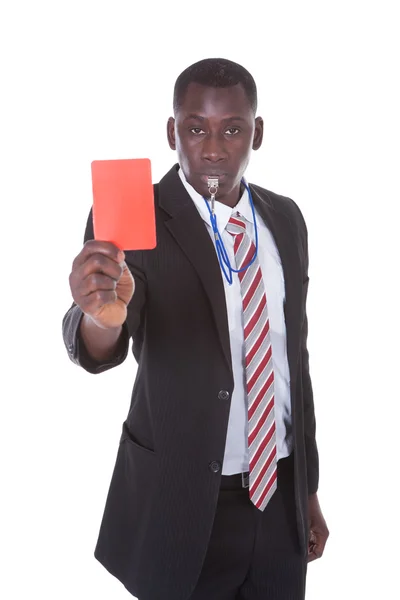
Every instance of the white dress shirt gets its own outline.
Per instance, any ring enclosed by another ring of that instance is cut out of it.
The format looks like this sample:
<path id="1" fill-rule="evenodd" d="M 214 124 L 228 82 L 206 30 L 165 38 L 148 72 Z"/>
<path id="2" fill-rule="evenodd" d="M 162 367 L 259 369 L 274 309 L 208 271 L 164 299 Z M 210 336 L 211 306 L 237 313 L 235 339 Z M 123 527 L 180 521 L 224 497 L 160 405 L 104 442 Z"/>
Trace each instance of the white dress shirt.
<path id="1" fill-rule="evenodd" d="M 290 390 L 290 380 L 286 341 L 286 329 L 283 309 L 285 297 L 284 275 L 278 250 L 271 233 L 255 209 L 258 237 L 258 256 L 266 292 L 272 349 L 272 355 L 274 371 L 277 459 L 285 457 L 291 453 L 293 445 L 291 419 Z M 230 286 L 221 269 L 226 301 L 234 382 L 234 390 L 232 395 L 222 474 L 227 475 L 249 471 L 248 440 L 247 400 L 244 360 L 244 347 L 243 315 L 240 282 L 237 273 L 233 273 L 233 281 Z M 234 253 L 234 237 L 226 231 L 227 223 L 234 212 L 239 211 L 246 221 L 247 232 L 254 242 L 254 222 L 247 188 L 234 209 L 215 200 L 215 209 L 218 228 L 227 252 L 232 268 L 236 268 Z M 178 170 L 180 177 L 205 224 L 214 243 L 214 236 L 210 221 L 210 215 L 205 200 L 187 181 L 181 168 Z"/>

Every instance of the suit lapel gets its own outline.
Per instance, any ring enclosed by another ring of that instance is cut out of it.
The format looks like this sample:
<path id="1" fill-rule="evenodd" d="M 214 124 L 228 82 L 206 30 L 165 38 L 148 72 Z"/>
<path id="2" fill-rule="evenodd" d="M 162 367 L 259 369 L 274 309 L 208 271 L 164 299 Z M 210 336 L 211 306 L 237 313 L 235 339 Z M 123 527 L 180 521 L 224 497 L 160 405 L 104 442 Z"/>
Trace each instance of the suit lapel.
<path id="1" fill-rule="evenodd" d="M 172 217 L 164 223 L 178 244 L 191 262 L 201 281 L 210 305 L 219 338 L 228 367 L 232 372 L 229 331 L 226 304 L 221 270 L 212 239 L 192 200 L 184 188 L 177 172 L 178 165 L 175 165 L 159 183 L 159 203 L 161 208 Z M 296 229 L 286 214 L 276 208 L 272 199 L 263 192 L 262 195 L 255 186 L 250 185 L 255 207 L 274 237 L 281 259 L 285 284 L 285 298 L 284 310 L 287 334 L 288 357 L 291 380 L 295 380 L 295 369 L 301 322 L 302 266 L 297 240 Z"/>
<path id="2" fill-rule="evenodd" d="M 177 173 L 177 165 L 175 165 L 159 183 L 159 205 L 172 217 L 164 223 L 178 244 L 191 262 L 201 281 L 210 305 L 218 335 L 229 370 L 232 372 L 229 332 L 225 296 L 221 271 L 213 243 L 205 224 L 192 200 L 186 191 Z"/>
<path id="3" fill-rule="evenodd" d="M 291 380 L 294 381 L 296 376 L 295 372 L 297 351 L 299 341 L 302 305 L 301 300 L 302 290 L 303 270 L 299 250 L 296 229 L 286 214 L 276 209 L 271 198 L 263 196 L 250 184 L 255 207 L 274 237 L 282 263 L 285 285 L 285 296 L 284 311 L 286 327 L 288 356 Z"/>

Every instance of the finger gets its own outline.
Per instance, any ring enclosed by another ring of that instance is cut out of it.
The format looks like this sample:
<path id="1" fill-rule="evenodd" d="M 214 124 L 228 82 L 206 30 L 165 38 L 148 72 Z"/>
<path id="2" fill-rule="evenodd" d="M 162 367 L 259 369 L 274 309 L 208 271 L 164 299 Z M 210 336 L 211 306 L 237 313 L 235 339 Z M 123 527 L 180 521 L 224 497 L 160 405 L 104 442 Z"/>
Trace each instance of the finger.
<path id="1" fill-rule="evenodd" d="M 312 559 L 314 560 L 322 557 L 323 552 L 323 548 L 317 544 L 314 544 L 310 549 L 309 551 L 314 558 Z"/>
<path id="2" fill-rule="evenodd" d="M 81 303 L 85 295 L 94 291 L 95 291 L 95 288 L 88 289 L 85 280 L 92 275 L 97 274 L 103 275 L 115 281 L 119 280 L 123 272 L 123 267 L 107 257 L 101 254 L 96 254 L 90 256 L 86 262 L 70 274 L 69 281 L 72 294 L 74 301 L 83 308 Z"/>
<path id="3" fill-rule="evenodd" d="M 82 283 L 80 290 L 81 296 L 87 296 L 92 293 L 98 290 L 112 291 L 116 289 L 117 282 L 114 278 L 104 275 L 100 273 L 93 273 L 85 278 Z"/>
<path id="4" fill-rule="evenodd" d="M 90 240 L 85 243 L 83 248 L 73 262 L 72 270 L 77 269 L 85 263 L 92 254 L 101 254 L 118 263 L 122 262 L 125 258 L 125 253 L 121 250 L 113 243 L 96 240 Z"/>
<path id="5" fill-rule="evenodd" d="M 309 533 L 309 540 L 311 544 L 315 544 L 317 541 L 316 533 L 311 529 Z"/>
<path id="6" fill-rule="evenodd" d="M 119 264 L 105 255 L 97 253 L 90 255 L 86 262 L 77 269 L 77 276 L 83 280 L 92 274 L 96 273 L 100 273 L 109 277 L 117 281 L 119 280 L 123 272 L 123 263 Z"/>
<path id="7" fill-rule="evenodd" d="M 328 536 L 328 532 L 315 531 L 315 543 L 322 555 L 323 552 L 327 541 Z"/>
<path id="8" fill-rule="evenodd" d="M 100 290 L 96 290 L 87 296 L 83 297 L 81 303 L 81 308 L 83 312 L 89 315 L 94 315 L 102 307 L 107 304 L 113 303 L 117 300 L 117 295 L 115 291 Z"/>

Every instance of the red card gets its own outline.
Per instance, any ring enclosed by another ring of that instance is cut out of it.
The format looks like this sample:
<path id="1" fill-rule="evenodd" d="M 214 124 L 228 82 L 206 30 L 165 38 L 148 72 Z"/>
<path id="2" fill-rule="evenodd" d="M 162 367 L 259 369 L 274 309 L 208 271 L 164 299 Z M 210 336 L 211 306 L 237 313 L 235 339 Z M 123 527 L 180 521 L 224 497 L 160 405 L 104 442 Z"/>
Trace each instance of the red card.
<path id="1" fill-rule="evenodd" d="M 93 197 L 93 222 L 95 239 L 112 242 L 122 250 L 152 249 L 156 247 L 156 234 L 154 200 L 154 194 L 151 173 L 151 163 L 149 159 L 125 159 L 121 160 L 103 160 L 91 162 Z"/>

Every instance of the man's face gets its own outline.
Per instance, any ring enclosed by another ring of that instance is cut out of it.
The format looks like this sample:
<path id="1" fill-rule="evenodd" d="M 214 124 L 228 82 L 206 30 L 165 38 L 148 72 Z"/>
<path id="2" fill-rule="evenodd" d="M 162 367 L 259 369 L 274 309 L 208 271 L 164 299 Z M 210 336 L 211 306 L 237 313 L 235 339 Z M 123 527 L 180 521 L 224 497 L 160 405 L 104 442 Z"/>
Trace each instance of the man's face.
<path id="1" fill-rule="evenodd" d="M 258 149 L 262 143 L 263 125 L 261 117 L 256 119 L 243 87 L 239 84 L 229 88 L 217 88 L 191 83 L 174 118 L 170 118 L 168 124 L 168 139 L 171 148 L 177 151 L 179 162 L 186 178 L 199 194 L 209 197 L 207 182 L 208 176 L 219 177 L 219 186 L 216 199 L 233 206 L 237 203 L 241 179 L 247 167 L 252 149 Z"/>

